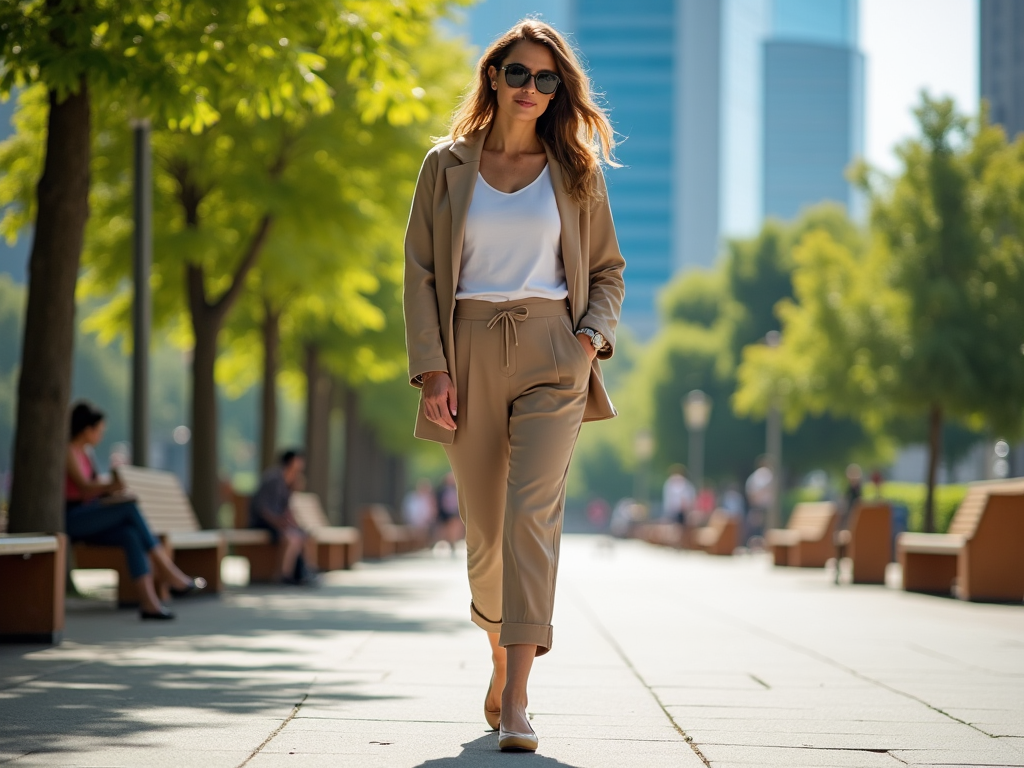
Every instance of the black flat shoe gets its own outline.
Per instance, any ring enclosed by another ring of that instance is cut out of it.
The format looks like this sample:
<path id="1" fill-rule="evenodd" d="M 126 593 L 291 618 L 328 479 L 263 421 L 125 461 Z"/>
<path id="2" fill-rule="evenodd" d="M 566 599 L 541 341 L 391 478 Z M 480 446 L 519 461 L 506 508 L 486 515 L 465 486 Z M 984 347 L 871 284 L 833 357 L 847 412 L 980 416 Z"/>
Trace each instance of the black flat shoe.
<path id="1" fill-rule="evenodd" d="M 172 588 L 170 590 L 171 595 L 175 597 L 183 597 L 205 589 L 207 585 L 207 581 L 201 577 L 192 579 L 191 583 L 185 587 L 180 589 Z"/>
<path id="2" fill-rule="evenodd" d="M 165 608 L 158 612 L 151 612 L 140 610 L 140 618 L 143 620 L 171 620 L 175 619 L 175 614 Z"/>

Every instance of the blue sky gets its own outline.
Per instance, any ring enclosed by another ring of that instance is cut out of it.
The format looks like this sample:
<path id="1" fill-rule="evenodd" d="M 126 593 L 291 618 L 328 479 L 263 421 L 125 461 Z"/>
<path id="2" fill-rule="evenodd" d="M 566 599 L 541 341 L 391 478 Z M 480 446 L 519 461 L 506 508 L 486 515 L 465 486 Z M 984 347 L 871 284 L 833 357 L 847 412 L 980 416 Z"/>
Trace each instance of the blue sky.
<path id="1" fill-rule="evenodd" d="M 896 159 L 891 149 L 901 140 L 916 133 L 916 125 L 911 111 L 918 102 L 921 89 L 926 87 L 932 95 L 952 95 L 963 112 L 976 113 L 979 104 L 978 43 L 978 0 L 860 0 L 860 45 L 866 56 L 866 122 L 865 151 L 868 161 L 886 171 L 896 171 Z"/>

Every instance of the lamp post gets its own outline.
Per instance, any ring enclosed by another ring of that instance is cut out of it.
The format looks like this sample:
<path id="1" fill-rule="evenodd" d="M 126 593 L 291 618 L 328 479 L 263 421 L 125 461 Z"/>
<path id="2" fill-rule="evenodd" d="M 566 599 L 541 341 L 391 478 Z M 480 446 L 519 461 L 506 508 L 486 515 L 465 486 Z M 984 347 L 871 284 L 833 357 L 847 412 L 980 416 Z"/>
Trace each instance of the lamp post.
<path id="1" fill-rule="evenodd" d="M 781 519 L 782 461 L 782 442 L 781 415 L 776 392 L 773 396 L 766 418 L 766 451 L 772 476 L 771 497 L 771 505 L 768 512 L 765 530 L 779 528 Z M 781 343 L 781 332 L 772 330 L 766 334 L 765 343 L 769 348 L 777 349 Z"/>
<path id="2" fill-rule="evenodd" d="M 704 442 L 706 430 L 711 415 L 712 399 L 700 390 L 692 390 L 682 399 L 682 409 L 685 423 L 689 437 L 689 462 L 695 485 L 698 491 L 703 490 L 704 468 Z"/>
<path id="3" fill-rule="evenodd" d="M 133 246 L 134 283 L 133 318 L 132 464 L 144 467 L 149 465 L 149 347 L 151 328 L 150 274 L 152 259 L 152 160 L 150 144 L 150 126 L 147 119 L 133 122 L 134 146 L 134 223 Z"/>
<path id="4" fill-rule="evenodd" d="M 634 452 L 636 459 L 636 468 L 634 476 L 634 496 L 636 503 L 641 504 L 646 509 L 648 505 L 648 464 L 653 455 L 654 449 L 654 440 L 649 430 L 642 430 L 635 435 L 634 442 Z"/>

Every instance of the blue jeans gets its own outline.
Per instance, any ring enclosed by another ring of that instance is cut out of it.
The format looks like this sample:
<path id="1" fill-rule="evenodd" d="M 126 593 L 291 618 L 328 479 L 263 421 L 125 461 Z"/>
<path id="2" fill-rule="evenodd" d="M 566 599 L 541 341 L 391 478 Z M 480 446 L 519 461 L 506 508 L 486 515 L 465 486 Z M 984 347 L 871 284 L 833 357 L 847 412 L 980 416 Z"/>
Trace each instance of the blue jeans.
<path id="1" fill-rule="evenodd" d="M 99 499 L 68 506 L 66 513 L 67 535 L 74 541 L 105 546 L 119 546 L 124 549 L 132 577 L 137 579 L 150 573 L 150 565 L 147 553 L 158 544 L 136 504 L 129 501 L 112 504 L 104 504 Z"/>

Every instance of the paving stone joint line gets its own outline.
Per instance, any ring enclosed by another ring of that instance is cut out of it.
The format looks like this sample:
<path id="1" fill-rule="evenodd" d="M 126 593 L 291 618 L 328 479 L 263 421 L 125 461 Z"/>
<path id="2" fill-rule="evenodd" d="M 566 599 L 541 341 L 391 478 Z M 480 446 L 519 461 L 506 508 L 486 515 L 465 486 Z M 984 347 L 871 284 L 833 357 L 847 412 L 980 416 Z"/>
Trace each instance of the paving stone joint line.
<path id="1" fill-rule="evenodd" d="M 973 724 L 951 714 L 911 693 L 900 689 L 865 674 L 813 649 L 750 623 L 703 603 L 705 609 L 732 623 L 778 643 L 842 670 L 857 678 L 914 701 L 956 722 L 966 726 L 992 739 L 997 739 L 998 737 Z"/>
<path id="2" fill-rule="evenodd" d="M 248 764 L 278 735 L 282 732 L 285 728 L 298 714 L 302 706 L 310 695 L 308 691 L 302 698 L 293 708 L 291 712 L 285 720 L 279 724 L 255 750 L 236 768 L 243 768 Z"/>
<path id="3" fill-rule="evenodd" d="M 694 740 L 679 724 L 668 710 L 658 695 L 639 672 L 622 648 L 599 619 L 588 603 L 579 592 L 574 590 L 575 596 L 578 601 L 582 611 L 588 618 L 600 634 L 613 649 L 634 676 L 648 692 L 674 728 L 689 746 L 694 753 L 707 767 L 711 768 L 711 764 L 702 752 Z"/>

